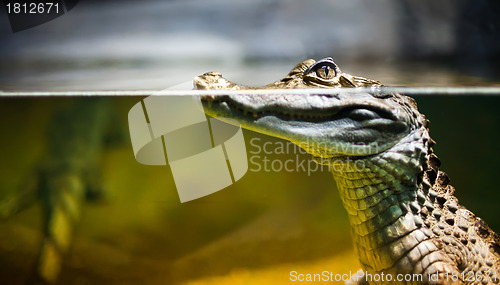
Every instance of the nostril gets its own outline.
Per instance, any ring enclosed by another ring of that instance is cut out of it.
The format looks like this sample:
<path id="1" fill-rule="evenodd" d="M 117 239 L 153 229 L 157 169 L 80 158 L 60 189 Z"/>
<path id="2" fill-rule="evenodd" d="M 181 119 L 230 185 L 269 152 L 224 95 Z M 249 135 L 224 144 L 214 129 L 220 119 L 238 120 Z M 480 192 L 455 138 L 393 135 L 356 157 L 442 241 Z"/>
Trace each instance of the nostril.
<path id="1" fill-rule="evenodd" d="M 200 90 L 204 90 L 208 89 L 208 85 L 207 84 L 204 80 L 199 78 L 200 77 L 195 77 L 193 81 L 194 88 Z"/>
<path id="2" fill-rule="evenodd" d="M 194 78 L 193 82 L 194 84 L 195 89 L 201 90 L 216 89 L 221 89 L 219 88 L 215 88 L 211 85 L 215 85 L 222 77 L 222 74 L 219 72 L 212 71 L 214 72 L 208 72 Z"/>

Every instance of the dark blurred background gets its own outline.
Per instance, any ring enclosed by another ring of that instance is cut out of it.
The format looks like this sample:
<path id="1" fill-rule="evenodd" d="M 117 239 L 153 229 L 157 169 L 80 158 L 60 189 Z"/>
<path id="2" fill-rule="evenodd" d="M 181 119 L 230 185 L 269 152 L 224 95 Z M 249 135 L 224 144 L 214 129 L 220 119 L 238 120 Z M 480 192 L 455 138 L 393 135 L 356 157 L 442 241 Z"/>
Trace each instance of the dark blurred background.
<path id="1" fill-rule="evenodd" d="M 81 0 L 76 7 L 64 15 L 48 23 L 17 33 L 12 33 L 5 10 L 0 9 L 0 35 L 2 43 L 0 47 L 0 86 L 4 89 L 132 89 L 157 89 L 188 80 L 207 69 L 219 69 L 231 77 L 249 84 L 262 84 L 280 77 L 295 63 L 307 58 L 320 58 L 331 56 L 347 71 L 369 75 L 389 84 L 456 85 L 473 85 L 482 81 L 494 81 L 498 77 L 500 4 L 496 1 L 475 0 L 412 1 L 368 0 L 339 1 L 317 0 L 313 2 L 268 0 L 245 1 L 241 0 L 187 1 L 99 1 Z"/>
<path id="2" fill-rule="evenodd" d="M 312 1 L 291 0 L 137 1 L 98 1 L 82 0 L 71 11 L 52 21 L 28 30 L 12 33 L 5 10 L 0 9 L 0 91 L 123 90 L 158 90 L 192 80 L 196 75 L 213 70 L 221 71 L 230 80 L 249 85 L 262 85 L 281 78 L 297 63 L 307 58 L 333 57 L 343 71 L 380 80 L 385 84 L 407 86 L 499 86 L 500 5 L 497 1 L 475 0 L 409 1 L 386 0 Z M 169 168 L 140 165 L 135 161 L 128 136 L 125 141 L 102 152 L 100 170 L 109 196 L 103 201 L 86 204 L 70 250 L 64 261 L 59 284 L 267 284 L 288 284 L 291 269 L 308 274 L 327 270 L 341 274 L 360 269 L 351 245 L 347 219 L 330 173 L 326 172 L 249 172 L 239 181 L 226 189 L 198 200 L 180 205 Z M 486 221 L 496 232 L 500 231 L 498 211 L 500 193 L 496 178 L 500 169 L 499 96 L 449 96 L 416 96 L 420 109 L 431 121 L 431 135 L 437 142 L 435 151 L 443 162 L 442 167 L 450 176 L 460 202 Z M 0 98 L 0 121 L 2 158 L 0 162 L 0 199 L 16 193 L 28 182 L 48 149 L 47 129 L 54 123 L 51 118 L 73 99 L 51 98 Z M 39 205 L 35 205 L 13 217 L 0 221 L 0 280 L 12 284 L 24 284 L 37 256 L 42 224 Z M 112 111 L 117 115 L 116 128 L 127 130 L 127 112 L 140 98 L 112 98 Z M 252 137 L 264 142 L 285 142 L 245 130 L 247 146 Z M 266 159 L 277 160 L 297 159 L 294 152 L 287 155 L 266 154 Z M 300 154 L 298 159 L 308 160 L 309 156 Z"/>

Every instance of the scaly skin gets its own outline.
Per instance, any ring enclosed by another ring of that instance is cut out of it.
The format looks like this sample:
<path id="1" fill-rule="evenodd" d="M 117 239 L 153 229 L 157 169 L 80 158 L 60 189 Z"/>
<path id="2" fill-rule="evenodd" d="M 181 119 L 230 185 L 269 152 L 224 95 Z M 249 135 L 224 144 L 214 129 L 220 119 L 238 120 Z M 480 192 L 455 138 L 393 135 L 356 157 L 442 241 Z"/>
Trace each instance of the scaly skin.
<path id="1" fill-rule="evenodd" d="M 385 284 L 498 284 L 498 273 L 500 269 L 500 238 L 481 219 L 459 204 L 446 174 L 439 170 L 440 162 L 432 149 L 434 142 L 429 136 L 428 123 L 424 115 L 420 114 L 413 99 L 399 94 L 376 95 L 365 93 L 340 93 L 336 95 L 241 95 L 203 96 L 202 100 L 206 113 L 216 117 L 226 117 L 238 120 L 245 128 L 294 142 L 308 151 L 321 163 L 329 164 L 340 193 L 343 204 L 348 213 L 355 247 L 363 268 L 368 274 L 390 274 L 394 278 L 399 274 L 421 274 L 421 281 L 378 281 L 368 278 L 357 280 L 358 283 Z M 307 60 L 299 64 L 283 79 L 258 89 L 321 88 L 331 88 L 381 86 L 378 81 L 349 75 L 342 72 L 330 57 L 319 61 Z M 235 84 L 223 78 L 220 73 L 209 72 L 194 79 L 196 89 L 240 90 L 249 88 Z"/>

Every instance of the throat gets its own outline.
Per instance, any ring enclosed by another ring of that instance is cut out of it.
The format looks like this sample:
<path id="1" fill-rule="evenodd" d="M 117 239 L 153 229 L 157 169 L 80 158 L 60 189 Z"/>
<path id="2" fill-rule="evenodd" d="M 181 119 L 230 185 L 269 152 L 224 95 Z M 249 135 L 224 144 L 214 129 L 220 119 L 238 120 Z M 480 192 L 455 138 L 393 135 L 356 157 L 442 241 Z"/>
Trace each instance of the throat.
<path id="1" fill-rule="evenodd" d="M 425 238 L 422 233 L 417 230 L 421 228 L 423 222 L 419 215 L 417 215 L 419 194 L 418 177 L 423 170 L 422 166 L 426 159 L 427 151 L 426 144 L 414 140 L 414 134 L 410 134 L 407 138 L 389 150 L 374 156 L 355 159 L 338 159 L 331 163 L 330 167 L 338 187 L 343 204 L 348 214 L 355 246 L 361 262 L 367 270 L 377 271 L 392 268 L 402 253 L 394 252 L 394 247 L 405 247 L 408 243 L 414 243 Z"/>

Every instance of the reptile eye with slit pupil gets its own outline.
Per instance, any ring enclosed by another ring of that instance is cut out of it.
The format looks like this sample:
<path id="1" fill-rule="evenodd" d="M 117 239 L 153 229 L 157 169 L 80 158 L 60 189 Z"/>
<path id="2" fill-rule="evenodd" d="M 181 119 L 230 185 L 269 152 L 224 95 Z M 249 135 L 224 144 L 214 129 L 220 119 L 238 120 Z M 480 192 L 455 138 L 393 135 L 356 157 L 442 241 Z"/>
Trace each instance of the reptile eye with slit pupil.
<path id="1" fill-rule="evenodd" d="M 334 78 L 336 74 L 335 70 L 330 66 L 328 65 L 323 65 L 325 66 L 320 66 L 316 71 L 316 75 L 320 78 L 322 79 L 329 80 Z"/>
<path id="2" fill-rule="evenodd" d="M 315 79 L 326 80 L 326 81 L 335 79 L 341 72 L 340 70 L 331 58 L 325 58 L 318 61 L 305 70 L 303 73 L 306 79 L 313 80 Z"/>

